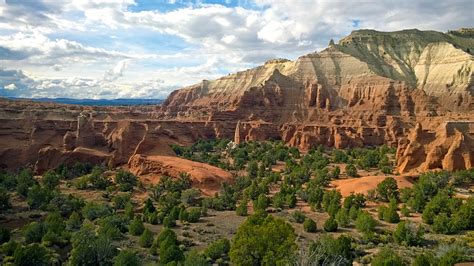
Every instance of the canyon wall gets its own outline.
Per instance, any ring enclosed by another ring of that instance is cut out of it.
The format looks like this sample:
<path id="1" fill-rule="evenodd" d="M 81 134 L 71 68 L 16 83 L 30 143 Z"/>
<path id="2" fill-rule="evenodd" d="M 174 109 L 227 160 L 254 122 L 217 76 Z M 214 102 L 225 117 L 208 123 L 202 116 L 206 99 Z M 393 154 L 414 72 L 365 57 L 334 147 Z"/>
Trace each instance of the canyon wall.
<path id="1" fill-rule="evenodd" d="M 398 167 L 400 172 L 434 169 L 461 169 L 473 167 L 473 148 L 472 126 L 466 126 L 474 121 L 474 92 L 473 65 L 474 38 L 469 35 L 412 30 L 393 32 L 379 32 L 371 30 L 359 30 L 321 51 L 301 56 L 297 60 L 273 59 L 260 66 L 212 80 L 205 80 L 197 84 L 172 92 L 161 106 L 113 107 L 89 107 L 5 100 L 0 100 L 0 167 L 10 169 L 28 165 L 34 166 L 38 172 L 80 160 L 117 166 L 127 165 L 133 157 L 144 156 L 173 155 L 170 144 L 187 145 L 201 138 L 229 138 L 236 142 L 273 139 L 279 139 L 290 145 L 306 150 L 318 145 L 340 148 L 386 145 L 398 148 Z"/>

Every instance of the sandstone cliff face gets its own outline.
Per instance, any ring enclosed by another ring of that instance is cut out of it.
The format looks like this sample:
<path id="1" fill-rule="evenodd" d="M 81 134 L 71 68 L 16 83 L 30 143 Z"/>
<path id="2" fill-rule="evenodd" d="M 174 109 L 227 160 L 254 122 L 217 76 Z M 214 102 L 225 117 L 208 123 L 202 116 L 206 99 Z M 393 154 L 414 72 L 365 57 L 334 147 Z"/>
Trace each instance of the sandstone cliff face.
<path id="1" fill-rule="evenodd" d="M 129 165 L 131 158 L 142 158 L 136 156 L 154 156 L 173 155 L 170 144 L 189 144 L 201 138 L 230 138 L 237 142 L 257 140 L 280 139 L 303 150 L 319 145 L 341 148 L 387 144 L 399 147 L 399 167 L 402 172 L 420 169 L 458 169 L 472 166 L 472 134 L 452 123 L 444 130 L 436 129 L 449 121 L 474 121 L 474 92 L 473 65 L 474 37 L 457 32 L 443 33 L 428 31 L 408 30 L 388 33 L 369 30 L 359 30 L 322 51 L 304 55 L 294 61 L 280 59 L 267 61 L 264 65 L 174 91 L 161 106 L 123 107 L 87 107 L 0 100 L 0 167 L 9 169 L 32 164 L 40 172 L 58 165 L 80 159 L 114 166 Z"/>
<path id="2" fill-rule="evenodd" d="M 468 169 L 474 167 L 474 122 L 455 122 L 452 121 L 444 123 L 437 128 L 435 132 L 424 131 L 421 125 L 417 124 L 407 138 L 400 141 L 397 151 L 398 168 L 401 173 L 411 171 L 417 171 L 421 172 L 429 170 L 440 169 L 450 170 L 463 169 Z"/>

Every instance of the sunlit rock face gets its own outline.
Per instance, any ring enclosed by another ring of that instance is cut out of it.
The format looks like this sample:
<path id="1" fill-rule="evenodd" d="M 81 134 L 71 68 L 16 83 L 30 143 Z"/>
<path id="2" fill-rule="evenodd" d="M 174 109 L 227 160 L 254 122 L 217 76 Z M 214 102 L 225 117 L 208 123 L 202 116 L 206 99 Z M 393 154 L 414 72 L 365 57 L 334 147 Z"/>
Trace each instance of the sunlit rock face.
<path id="1" fill-rule="evenodd" d="M 431 169 L 461 169 L 472 167 L 473 147 L 472 126 L 464 126 L 455 121 L 474 121 L 474 96 L 473 61 L 474 41 L 472 31 L 452 32 L 448 34 L 431 31 L 406 30 L 395 32 L 379 32 L 371 30 L 358 30 L 322 51 L 304 55 L 294 61 L 283 59 L 270 60 L 255 68 L 227 75 L 215 80 L 205 80 L 197 84 L 172 92 L 161 106 L 121 107 L 87 107 L 4 100 L 0 102 L 0 167 L 13 168 L 31 164 L 40 172 L 63 163 L 69 163 L 79 159 L 114 166 L 127 165 L 134 156 L 174 155 L 170 144 L 186 145 L 201 138 L 229 138 L 237 142 L 258 140 L 279 139 L 290 145 L 306 150 L 319 145 L 341 148 L 382 145 L 398 146 L 398 165 L 401 172 Z"/>

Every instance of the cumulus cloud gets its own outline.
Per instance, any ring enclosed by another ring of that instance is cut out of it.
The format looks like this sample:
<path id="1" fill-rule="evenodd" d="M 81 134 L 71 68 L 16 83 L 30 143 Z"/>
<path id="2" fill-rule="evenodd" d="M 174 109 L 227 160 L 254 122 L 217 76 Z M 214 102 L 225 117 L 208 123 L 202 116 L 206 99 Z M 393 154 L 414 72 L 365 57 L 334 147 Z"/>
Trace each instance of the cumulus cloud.
<path id="1" fill-rule="evenodd" d="M 16 70 L 0 69 L 0 95 L 15 95 L 27 97 L 93 97 L 115 98 L 122 97 L 163 97 L 172 89 L 260 64 L 269 58 L 282 57 L 293 59 L 299 56 L 325 47 L 331 38 L 336 40 L 359 28 L 370 28 L 386 31 L 414 28 L 444 31 L 461 27 L 472 27 L 472 13 L 474 2 L 470 0 L 438 1 L 412 0 L 393 1 L 389 0 L 372 1 L 282 0 L 277 1 L 265 0 L 243 1 L 241 7 L 226 2 L 221 4 L 207 4 L 201 1 L 185 4 L 181 1 L 168 1 L 178 4 L 172 9 L 141 8 L 139 1 L 127 0 L 14 1 L 10 0 L 0 0 L 0 65 Z M 156 45 L 145 44 L 143 40 L 129 38 L 139 31 L 148 39 L 156 38 Z M 10 90 L 5 87 L 11 85 L 17 89 Z M 104 38 L 111 39 L 105 46 Z M 163 51 L 166 47 L 171 51 Z"/>

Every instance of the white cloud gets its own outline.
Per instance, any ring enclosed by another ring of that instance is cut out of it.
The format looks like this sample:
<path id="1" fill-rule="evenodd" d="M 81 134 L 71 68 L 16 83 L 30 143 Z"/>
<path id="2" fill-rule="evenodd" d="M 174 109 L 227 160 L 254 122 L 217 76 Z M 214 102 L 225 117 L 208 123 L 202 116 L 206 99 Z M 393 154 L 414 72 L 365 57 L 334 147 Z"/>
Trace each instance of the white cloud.
<path id="1" fill-rule="evenodd" d="M 2 90 L 23 95 L 61 95 L 69 97 L 80 95 L 99 97 L 135 97 L 151 95 L 163 95 L 173 88 L 220 76 L 224 73 L 251 67 L 273 57 L 288 57 L 293 60 L 298 56 L 325 47 L 331 38 L 337 40 L 356 28 L 373 28 L 387 31 L 414 28 L 445 31 L 451 29 L 473 26 L 472 13 L 474 2 L 470 0 L 432 1 L 403 0 L 399 1 L 384 0 L 376 1 L 282 0 L 254 0 L 255 6 L 232 7 L 197 2 L 171 11 L 150 10 L 144 11 L 131 11 L 140 3 L 130 0 L 13 1 L 0 0 L 0 65 L 25 71 L 10 71 L 7 78 L 0 73 L 0 86 L 16 85 L 17 90 Z M 127 44 L 122 37 L 133 34 L 137 31 L 148 32 L 148 37 L 159 36 L 155 51 L 148 47 L 142 47 L 141 39 Z M 100 45 L 102 36 L 110 36 L 110 46 Z M 162 46 L 176 46 L 175 50 L 163 52 Z M 176 36 L 169 41 L 174 43 L 168 43 L 166 36 Z M 88 40 L 89 35 L 94 35 L 96 39 Z"/>
<path id="2" fill-rule="evenodd" d="M 6 90 L 15 90 L 17 89 L 16 85 L 12 83 L 13 84 L 5 85 L 4 88 Z"/>

